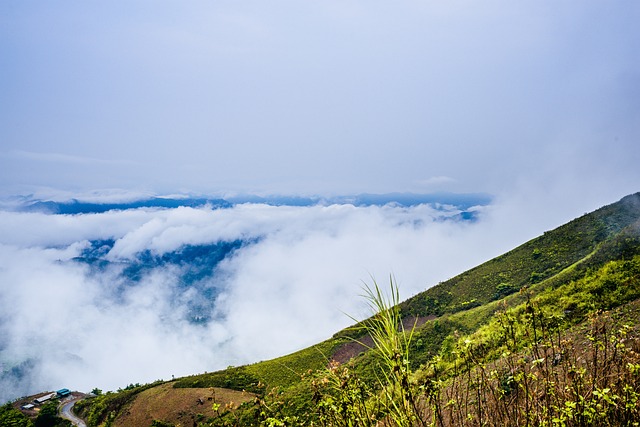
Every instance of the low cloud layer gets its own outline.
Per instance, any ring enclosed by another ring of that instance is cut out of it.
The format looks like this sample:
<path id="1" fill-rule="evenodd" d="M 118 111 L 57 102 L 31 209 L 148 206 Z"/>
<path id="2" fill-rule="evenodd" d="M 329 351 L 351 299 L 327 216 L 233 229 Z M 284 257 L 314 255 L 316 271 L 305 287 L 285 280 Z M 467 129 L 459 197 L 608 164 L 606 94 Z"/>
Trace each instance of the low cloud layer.
<path id="1" fill-rule="evenodd" d="M 260 361 L 286 354 L 325 339 L 353 322 L 345 313 L 362 318 L 368 314 L 360 294 L 363 282 L 386 282 L 391 274 L 397 278 L 404 299 L 510 249 L 578 215 L 571 213 L 543 215 L 545 208 L 517 200 L 502 199 L 496 204 L 475 208 L 476 221 L 461 220 L 457 209 L 420 205 L 411 207 L 338 205 L 297 207 L 244 204 L 222 209 L 184 207 L 172 209 L 135 209 L 94 214 L 64 215 L 0 211 L 0 314 L 0 400 L 62 387 L 88 391 L 95 387 L 111 390 L 137 382 L 142 383 Z M 185 245 L 197 246 L 239 241 L 209 275 L 185 286 L 185 264 L 166 263 L 143 269 L 135 281 L 123 274 L 123 267 L 135 262 L 142 252 L 155 259 L 180 252 Z M 97 239 L 107 241 L 100 266 L 79 260 Z M 195 321 L 191 310 L 196 305 L 205 321 Z"/>
<path id="2" fill-rule="evenodd" d="M 399 281 L 405 298 L 505 250 L 505 240 L 493 241 L 487 238 L 493 228 L 492 207 L 479 208 L 479 222 L 459 221 L 457 209 L 439 210 L 423 205 L 408 208 L 388 206 L 356 207 L 349 205 L 300 207 L 245 204 L 228 209 L 182 208 L 163 210 L 143 209 L 80 215 L 52 215 L 36 213 L 0 212 L 0 258 L 4 261 L 0 273 L 0 359 L 3 369 L 0 400 L 61 386 L 87 391 L 93 388 L 114 389 L 133 383 L 207 371 L 272 358 L 318 342 L 352 322 L 344 313 L 362 317 L 367 314 L 360 295 L 362 282 L 374 277 L 383 283 L 393 273 Z M 132 284 L 117 267 L 100 270 L 75 260 L 96 239 L 116 240 L 105 258 L 115 265 L 125 265 L 143 251 L 160 256 L 185 246 L 236 240 L 247 242 L 220 263 L 214 273 L 196 287 L 186 287 L 180 282 L 181 266 L 167 265 L 145 271 L 140 280 Z M 203 298 L 202 289 L 216 289 L 215 304 L 209 306 L 208 323 L 200 324 L 190 321 L 187 307 Z"/>

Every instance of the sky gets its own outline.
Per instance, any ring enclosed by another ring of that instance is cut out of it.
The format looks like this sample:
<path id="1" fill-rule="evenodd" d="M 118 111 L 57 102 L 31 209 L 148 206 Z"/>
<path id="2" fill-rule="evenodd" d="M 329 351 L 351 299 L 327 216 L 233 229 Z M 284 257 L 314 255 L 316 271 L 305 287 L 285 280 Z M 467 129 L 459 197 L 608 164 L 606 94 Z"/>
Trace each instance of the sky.
<path id="1" fill-rule="evenodd" d="M 361 283 L 395 274 L 404 298 L 457 274 L 576 217 L 640 189 L 640 3 L 617 1 L 446 1 L 198 1 L 32 1 L 0 2 L 0 198 L 22 195 L 44 198 L 118 201 L 156 194 L 227 195 L 239 194 L 336 195 L 399 192 L 485 193 L 494 196 L 491 205 L 477 208 L 478 222 L 454 222 L 456 208 L 342 205 L 297 207 L 250 204 L 217 210 L 203 208 L 144 209 L 73 216 L 18 212 L 0 207 L 0 363 L 3 369 L 28 359 L 37 361 L 22 382 L 0 377 L 0 401 L 43 389 L 108 389 L 272 358 L 314 343 L 352 323 L 347 314 L 362 316 Z M 185 307 L 198 293 L 177 291 L 175 269 L 157 269 L 120 295 L 114 291 L 122 281 L 114 272 L 97 275 L 72 261 L 93 239 L 116 239 L 110 258 L 125 262 L 146 249 L 161 254 L 187 244 L 204 244 L 237 238 L 255 241 L 221 263 L 214 284 L 224 291 L 214 310 L 219 320 L 201 328 L 184 321 Z"/>
<path id="2" fill-rule="evenodd" d="M 560 187 L 558 198 L 593 199 L 590 208 L 638 189 L 640 86 L 639 31 L 640 6 L 633 2 L 567 1 L 482 2 L 383 1 L 199 1 L 148 1 L 128 2 L 36 1 L 2 2 L 0 8 L 0 183 L 4 193 L 22 193 L 44 188 L 77 191 L 117 188 L 155 192 L 322 194 L 453 191 L 510 194 L 539 188 Z"/>

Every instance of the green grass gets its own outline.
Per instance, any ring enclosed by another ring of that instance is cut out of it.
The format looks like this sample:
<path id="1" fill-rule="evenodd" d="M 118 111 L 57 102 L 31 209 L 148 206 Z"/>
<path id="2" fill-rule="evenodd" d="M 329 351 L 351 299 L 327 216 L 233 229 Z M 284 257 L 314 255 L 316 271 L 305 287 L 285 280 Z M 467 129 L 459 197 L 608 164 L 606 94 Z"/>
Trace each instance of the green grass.
<path id="1" fill-rule="evenodd" d="M 329 363 L 329 359 L 335 348 L 339 345 L 339 341 L 335 340 L 328 340 L 321 343 L 286 356 L 246 366 L 247 370 L 261 380 L 262 382 L 270 387 L 287 387 L 299 382 L 302 377 L 312 371 L 323 368 Z"/>
<path id="2" fill-rule="evenodd" d="M 639 252 L 638 223 L 640 219 L 640 193 L 627 197 L 618 202 L 585 215 L 529 241 L 504 254 L 433 287 L 401 304 L 404 316 L 426 316 L 431 314 L 442 315 L 485 304 L 495 299 L 501 287 L 507 285 L 514 292 L 525 286 L 531 286 L 553 277 L 582 260 L 590 260 L 585 264 L 587 268 L 614 259 L 632 256 Z"/>
<path id="3" fill-rule="evenodd" d="M 259 394 L 263 394 L 273 388 L 279 388 L 288 387 L 300 381 L 301 377 L 311 371 L 319 369 L 327 365 L 331 354 L 340 341 L 332 339 L 294 353 L 274 359 L 240 367 L 231 367 L 217 372 L 195 375 L 178 379 L 173 386 L 179 388 L 193 388 L 222 387 L 240 391 L 244 390 Z"/>

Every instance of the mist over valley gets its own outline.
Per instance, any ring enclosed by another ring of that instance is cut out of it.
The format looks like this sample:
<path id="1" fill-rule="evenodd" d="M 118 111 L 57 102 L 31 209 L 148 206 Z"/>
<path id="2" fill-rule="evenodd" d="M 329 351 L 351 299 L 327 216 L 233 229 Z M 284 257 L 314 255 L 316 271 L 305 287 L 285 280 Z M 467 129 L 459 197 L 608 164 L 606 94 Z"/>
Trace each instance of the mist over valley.
<path id="1" fill-rule="evenodd" d="M 0 252 L 5 266 L 0 272 L 2 316 L 0 325 L 1 399 L 6 400 L 62 385 L 81 390 L 101 389 L 112 390 L 134 382 L 146 382 L 259 361 L 295 350 L 327 337 L 352 321 L 345 313 L 356 316 L 364 310 L 358 297 L 363 280 L 397 274 L 407 297 L 498 251 L 500 245 L 472 256 L 473 248 L 481 244 L 491 198 L 485 195 L 393 195 L 344 196 L 331 198 L 249 197 L 231 200 L 204 198 L 154 198 L 116 203 L 22 199 L 19 204 L 14 197 L 0 213 Z M 428 273 L 421 271 L 426 253 L 430 256 Z"/>

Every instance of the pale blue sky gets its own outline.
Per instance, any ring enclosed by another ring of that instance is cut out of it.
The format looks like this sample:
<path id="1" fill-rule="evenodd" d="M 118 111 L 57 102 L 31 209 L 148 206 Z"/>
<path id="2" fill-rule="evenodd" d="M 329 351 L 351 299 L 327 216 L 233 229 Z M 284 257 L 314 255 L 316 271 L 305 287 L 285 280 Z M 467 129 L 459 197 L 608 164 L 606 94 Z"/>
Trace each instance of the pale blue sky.
<path id="1" fill-rule="evenodd" d="M 164 192 L 194 192 L 331 193 L 409 191 L 482 191 L 496 194 L 557 188 L 560 194 L 597 195 L 606 202 L 640 188 L 640 10 L 640 2 L 560 1 L 399 1 L 145 1 L 3 1 L 0 7 L 0 185 L 5 193 L 44 187 L 72 190 L 118 188 Z"/>

